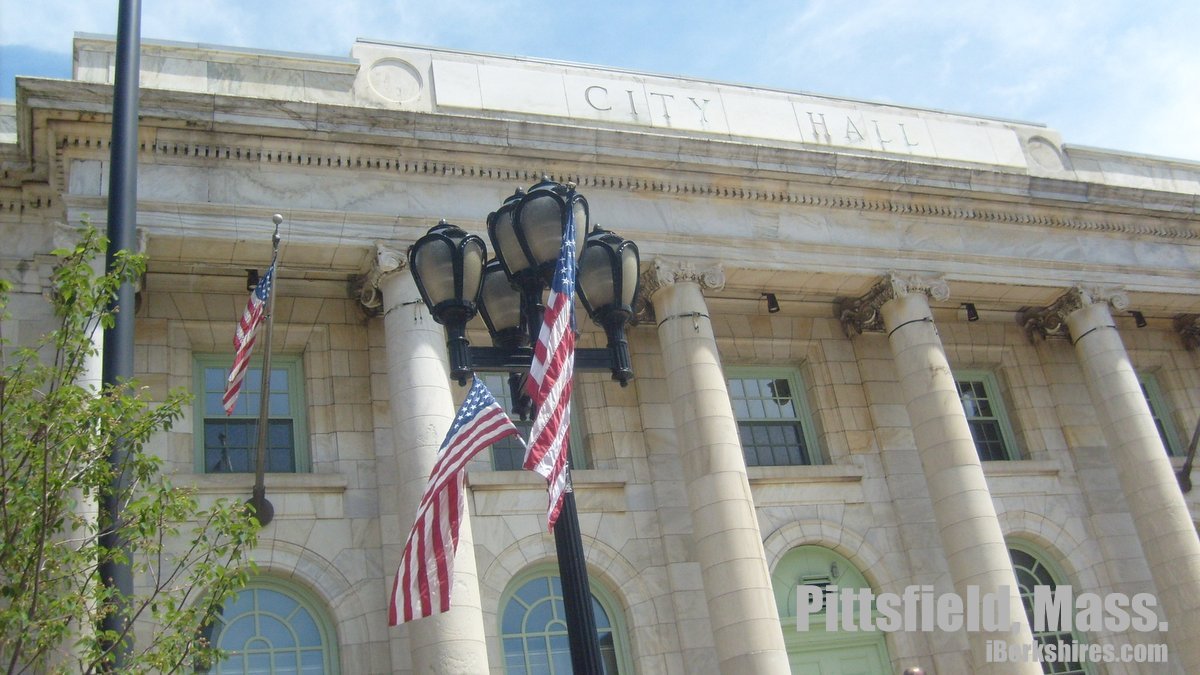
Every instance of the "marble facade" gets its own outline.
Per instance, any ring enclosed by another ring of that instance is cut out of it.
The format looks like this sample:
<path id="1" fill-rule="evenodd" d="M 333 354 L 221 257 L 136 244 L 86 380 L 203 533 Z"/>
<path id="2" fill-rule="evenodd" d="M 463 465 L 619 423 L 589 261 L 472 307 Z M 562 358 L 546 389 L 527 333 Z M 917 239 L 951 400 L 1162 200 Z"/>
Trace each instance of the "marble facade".
<path id="1" fill-rule="evenodd" d="M 481 457 L 470 470 L 471 545 L 460 552 L 464 605 L 446 618 L 389 630 L 386 601 L 421 482 L 453 407 L 435 326 L 418 304 L 400 253 L 442 217 L 482 236 L 485 218 L 512 190 L 549 177 L 579 184 L 597 223 L 639 242 L 647 307 L 629 334 L 636 379 L 625 389 L 596 374 L 580 374 L 574 399 L 591 463 L 574 476 L 590 575 L 617 600 L 629 666 L 637 673 L 787 672 L 787 624 L 771 593 L 771 571 L 797 546 L 820 545 L 852 562 L 878 593 L 926 584 L 943 593 L 1010 580 L 1004 542 L 1035 546 L 1077 591 L 1158 594 L 1168 631 L 1095 630 L 1077 637 L 1112 646 L 1167 643 L 1172 663 L 1097 663 L 1096 673 L 1200 673 L 1200 581 L 1199 496 L 1181 492 L 1172 475 L 1200 412 L 1200 361 L 1188 340 L 1200 310 L 1200 163 L 1071 146 L 1046 126 L 568 64 L 360 41 L 345 59 L 144 40 L 137 225 L 149 261 L 137 323 L 137 374 L 154 394 L 194 386 L 194 355 L 225 353 L 245 298 L 245 271 L 269 260 L 271 213 L 285 215 L 274 348 L 302 363 L 311 472 L 267 477 L 276 516 L 253 555 L 263 572 L 300 583 L 323 601 L 336 628 L 342 673 L 504 672 L 499 603 L 514 577 L 555 557 L 544 523 L 544 485 L 532 473 L 496 471 Z M 80 34 L 72 80 L 19 78 L 16 105 L 0 105 L 0 273 L 16 282 L 4 334 L 26 341 L 46 329 L 49 255 L 85 216 L 104 226 L 114 39 Z M 745 466 L 723 374 L 741 367 L 796 372 L 821 462 L 799 466 Z M 1003 396 L 1017 458 L 978 461 L 947 370 L 989 372 Z M 930 673 L 1018 672 L 985 663 L 978 634 L 932 631 L 886 635 L 892 673 L 917 664 Z M 178 483 L 195 485 L 208 497 L 248 494 L 252 476 L 198 473 L 191 416 L 153 443 Z M 1177 455 L 1168 457 L 1137 385 L 1139 372 L 1153 376 Z M 603 345 L 603 330 L 581 319 L 581 345 Z M 769 314 L 762 294 L 775 293 L 782 311 Z M 1059 299 L 1074 294 L 1088 299 L 1066 312 Z M 995 639 L 1028 642 L 1025 626 Z M 973 303 L 981 318 L 967 322 L 962 303 Z M 472 342 L 488 342 L 480 323 Z"/>

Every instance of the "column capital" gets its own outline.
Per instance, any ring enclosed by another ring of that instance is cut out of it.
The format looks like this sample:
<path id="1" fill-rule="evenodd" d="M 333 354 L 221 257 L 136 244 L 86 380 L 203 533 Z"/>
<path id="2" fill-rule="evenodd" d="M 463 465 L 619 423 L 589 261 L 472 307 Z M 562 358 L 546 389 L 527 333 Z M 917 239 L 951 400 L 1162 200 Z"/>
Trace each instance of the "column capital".
<path id="1" fill-rule="evenodd" d="M 884 330 L 883 318 L 879 310 L 885 304 L 891 300 L 913 294 L 924 294 L 935 300 L 942 301 L 947 300 L 950 296 L 948 283 L 940 276 L 901 275 L 895 272 L 889 272 L 866 293 L 858 298 L 846 298 L 839 301 L 836 312 L 847 338 L 865 331 L 880 332 Z"/>
<path id="2" fill-rule="evenodd" d="M 657 256 L 650 267 L 642 276 L 641 285 L 647 297 L 651 297 L 661 288 L 683 282 L 697 283 L 704 290 L 723 290 L 726 280 L 724 270 L 720 263 L 705 263 L 699 267 L 693 262 L 680 259 Z"/>
<path id="3" fill-rule="evenodd" d="M 384 242 L 376 242 L 375 247 L 376 251 L 371 267 L 366 274 L 361 277 L 358 292 L 358 298 L 363 307 L 371 314 L 376 314 L 382 309 L 381 281 L 390 274 L 407 268 L 407 257 L 404 251 Z"/>
<path id="4" fill-rule="evenodd" d="M 1174 328 L 1180 335 L 1185 348 L 1189 351 L 1195 350 L 1200 344 L 1200 314 L 1182 314 L 1175 317 L 1174 322 Z"/>
<path id="5" fill-rule="evenodd" d="M 1070 337 L 1067 325 L 1067 317 L 1079 310 L 1094 304 L 1108 304 L 1115 310 L 1126 310 L 1129 305 L 1129 298 L 1123 289 L 1112 287 L 1077 286 L 1069 290 L 1048 306 L 1040 308 L 1022 308 L 1017 314 L 1017 322 L 1023 327 L 1030 342 L 1034 342 L 1036 337 Z"/>
<path id="6" fill-rule="evenodd" d="M 662 289 L 683 282 L 695 283 L 701 290 L 720 290 L 724 288 L 726 279 L 722 264 L 714 262 L 706 261 L 698 265 L 693 262 L 676 258 L 657 256 L 649 268 L 640 277 L 638 296 L 634 303 L 634 316 L 631 323 L 657 323 L 653 297 Z"/>

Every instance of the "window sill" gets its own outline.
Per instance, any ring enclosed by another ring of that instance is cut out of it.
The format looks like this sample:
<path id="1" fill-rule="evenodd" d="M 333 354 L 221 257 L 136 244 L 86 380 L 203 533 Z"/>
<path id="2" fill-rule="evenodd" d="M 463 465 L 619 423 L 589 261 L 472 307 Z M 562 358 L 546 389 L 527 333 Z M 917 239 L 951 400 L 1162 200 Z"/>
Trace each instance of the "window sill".
<path id="1" fill-rule="evenodd" d="M 510 471 L 468 471 L 466 479 L 467 485 L 474 490 L 484 490 L 526 489 L 530 487 L 545 487 L 546 480 L 532 471 L 522 470 L 512 470 Z M 626 472 L 618 470 L 583 469 L 571 471 L 571 475 L 574 485 L 584 487 L 624 487 L 627 482 Z"/>
<path id="2" fill-rule="evenodd" d="M 860 482 L 865 474 L 861 467 L 850 465 L 823 465 L 756 466 L 746 467 L 749 481 L 752 486 L 786 483 L 790 484 L 821 483 Z"/>
<path id="3" fill-rule="evenodd" d="M 761 466 L 747 467 L 747 475 L 757 506 L 793 506 L 797 504 L 843 504 L 864 502 L 863 486 L 864 470 L 859 465 L 829 465 Z M 796 491 L 803 485 L 803 493 Z"/>
<path id="4" fill-rule="evenodd" d="M 1027 477 L 1036 476 L 1057 477 L 1062 469 L 1058 461 L 1048 460 L 1019 460 L 998 460 L 981 462 L 986 477 Z"/>
<path id="5" fill-rule="evenodd" d="M 341 474 L 270 474 L 265 475 L 266 496 L 274 508 L 276 519 L 341 519 L 344 515 L 344 497 L 348 484 L 347 478 Z M 176 487 L 196 489 L 201 506 L 209 506 L 218 499 L 249 499 L 255 482 L 254 474 L 210 474 L 172 477 Z"/>
<path id="6" fill-rule="evenodd" d="M 331 492 L 341 493 L 346 490 L 348 483 L 346 476 L 339 474 L 289 473 L 266 473 L 263 480 L 269 493 L 273 489 L 280 491 Z M 255 481 L 255 475 L 251 473 L 232 473 L 228 474 L 196 474 L 185 479 L 177 476 L 172 480 L 177 487 L 193 487 L 202 493 L 233 493 L 251 489 Z"/>
<path id="7" fill-rule="evenodd" d="M 513 471 L 472 471 L 467 473 L 467 483 L 470 487 L 476 516 L 497 516 L 518 513 L 545 514 L 547 505 L 546 480 L 531 471 L 517 470 Z M 581 513 L 622 512 L 629 510 L 625 490 L 629 478 L 623 470 L 573 470 L 572 475 L 578 509 Z"/>
<path id="8" fill-rule="evenodd" d="M 1006 496 L 1051 494 L 1061 492 L 1062 488 L 1059 478 L 1062 468 L 1059 462 L 1051 460 L 1002 460 L 981 463 L 991 494 L 998 497 Z"/>

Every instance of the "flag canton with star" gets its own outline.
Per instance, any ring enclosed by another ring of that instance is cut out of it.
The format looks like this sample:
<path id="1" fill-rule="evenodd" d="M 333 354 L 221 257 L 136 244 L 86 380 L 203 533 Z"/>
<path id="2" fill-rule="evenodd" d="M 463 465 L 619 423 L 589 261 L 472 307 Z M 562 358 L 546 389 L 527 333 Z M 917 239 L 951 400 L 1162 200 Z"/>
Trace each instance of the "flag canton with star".
<path id="1" fill-rule="evenodd" d="M 457 436 L 463 427 L 469 424 L 479 415 L 480 411 L 493 406 L 500 407 L 490 390 L 483 384 L 482 380 L 476 380 L 462 404 L 448 432 L 447 437 L 440 449 L 439 454 L 445 451 L 451 440 Z"/>

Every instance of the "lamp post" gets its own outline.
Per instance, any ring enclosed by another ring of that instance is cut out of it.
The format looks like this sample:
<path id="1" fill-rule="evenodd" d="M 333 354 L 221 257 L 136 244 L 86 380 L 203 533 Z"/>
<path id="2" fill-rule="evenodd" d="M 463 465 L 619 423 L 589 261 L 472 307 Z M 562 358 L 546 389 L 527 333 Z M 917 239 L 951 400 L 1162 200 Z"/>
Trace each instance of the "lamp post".
<path id="1" fill-rule="evenodd" d="M 527 191 L 518 190 L 487 218 L 488 234 L 498 257 L 485 263 L 488 253 L 482 239 L 442 220 L 409 249 L 409 267 L 422 297 L 435 321 L 446 326 L 451 377 L 463 385 L 476 368 L 507 371 L 514 412 L 524 418 L 530 415 L 532 403 L 523 391 L 545 309 L 543 299 L 556 267 L 568 218 L 575 218 L 578 261 L 575 286 L 590 317 L 606 329 L 608 348 L 574 350 L 576 370 L 607 370 L 624 387 L 633 376 L 625 332 L 638 286 L 639 260 L 637 245 L 599 227 L 588 233 L 589 205 L 573 184 L 562 185 L 545 178 Z M 600 675 L 603 670 L 574 495 L 567 490 L 554 532 L 573 669 L 575 673 Z M 464 328 L 477 312 L 482 316 L 494 343 L 491 347 L 469 346 Z"/>

